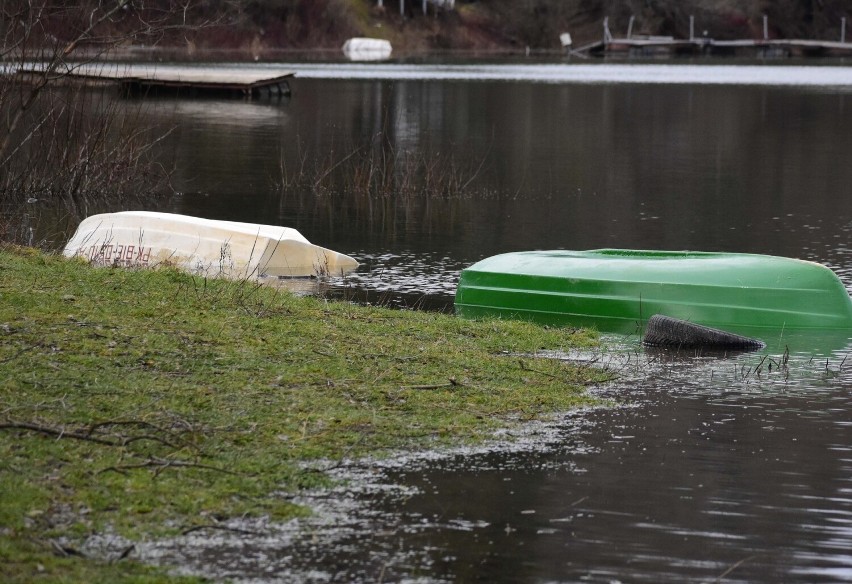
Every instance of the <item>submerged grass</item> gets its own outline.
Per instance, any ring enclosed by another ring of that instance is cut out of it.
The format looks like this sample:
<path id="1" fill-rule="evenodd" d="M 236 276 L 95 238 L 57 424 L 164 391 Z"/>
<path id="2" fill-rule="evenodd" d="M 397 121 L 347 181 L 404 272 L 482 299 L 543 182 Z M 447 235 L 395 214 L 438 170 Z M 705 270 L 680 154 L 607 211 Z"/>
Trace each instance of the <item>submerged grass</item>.
<path id="1" fill-rule="evenodd" d="M 510 356 L 595 344 L 595 337 L 585 332 L 544 328 L 517 322 L 471 322 L 440 314 L 382 309 L 300 297 L 247 282 L 207 280 L 176 271 L 99 268 L 22 248 L 0 248 L 0 530 L 0 557 L 5 581 L 164 581 L 172 578 L 127 560 L 101 565 L 78 554 L 80 542 L 89 534 L 110 530 L 132 539 L 173 534 L 231 517 L 265 515 L 281 520 L 310 512 L 289 502 L 289 496 L 307 486 L 321 486 L 327 480 L 321 472 L 306 469 L 305 462 L 320 459 L 333 461 L 391 450 L 431 448 L 486 439 L 495 428 L 589 403 L 582 386 L 601 380 L 603 373 L 554 360 Z"/>

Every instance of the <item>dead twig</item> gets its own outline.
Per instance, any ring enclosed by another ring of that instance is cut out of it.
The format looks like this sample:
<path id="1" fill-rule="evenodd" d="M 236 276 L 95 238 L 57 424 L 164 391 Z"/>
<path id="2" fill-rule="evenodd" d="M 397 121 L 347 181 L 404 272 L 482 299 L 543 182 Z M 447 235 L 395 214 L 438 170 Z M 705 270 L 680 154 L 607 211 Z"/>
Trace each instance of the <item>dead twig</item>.
<path id="1" fill-rule="evenodd" d="M 450 378 L 448 383 L 438 384 L 417 385 L 409 386 L 403 386 L 402 390 L 403 389 L 420 390 L 432 390 L 444 388 L 454 387 L 463 385 L 454 378 Z"/>
<path id="2" fill-rule="evenodd" d="M 105 427 L 124 426 L 135 426 L 149 428 L 161 432 L 166 432 L 166 430 L 149 422 L 142 420 L 106 420 L 108 421 L 96 422 L 89 425 L 88 430 L 92 435 L 95 431 Z"/>
<path id="3" fill-rule="evenodd" d="M 165 439 L 149 434 L 140 435 L 122 438 L 120 446 L 127 446 L 137 441 L 146 440 L 159 443 L 172 449 L 179 450 L 182 446 L 171 442 Z"/>
<path id="4" fill-rule="evenodd" d="M 132 552 L 136 550 L 136 544 L 131 544 L 122 550 L 120 554 L 112 561 L 113 563 L 127 558 Z"/>
<path id="5" fill-rule="evenodd" d="M 742 559 L 730 566 L 730 567 L 717 577 L 716 582 L 719 582 L 736 569 L 746 562 L 758 557 L 757 555 L 753 555 Z"/>
<path id="6" fill-rule="evenodd" d="M 10 422 L 0 423 L 0 430 L 7 429 L 14 429 L 27 430 L 59 438 L 67 438 L 87 441 L 110 446 L 120 446 L 124 445 L 120 441 L 93 436 L 87 433 L 83 433 L 72 431 L 68 431 L 63 428 L 56 428 L 28 422 L 8 421 Z"/>
<path id="7" fill-rule="evenodd" d="M 169 468 L 194 468 L 213 471 L 240 477 L 241 473 L 236 472 L 206 464 L 177 460 L 169 460 L 153 457 L 139 463 L 113 466 L 102 469 L 96 474 L 102 474 L 108 472 L 116 472 L 120 474 L 126 474 L 126 471 L 131 470 L 149 468 L 155 468 L 157 474 Z"/>
<path id="8" fill-rule="evenodd" d="M 244 535 L 264 535 L 260 532 L 214 524 L 204 524 L 191 527 L 186 529 L 181 532 L 181 535 L 185 536 L 191 533 L 207 529 L 211 529 L 236 533 Z"/>
<path id="9" fill-rule="evenodd" d="M 20 357 L 29 350 L 32 348 L 30 347 L 26 347 L 21 349 L 16 353 L 2 360 L 0 360 L 0 364 L 5 364 L 14 360 Z"/>
<path id="10" fill-rule="evenodd" d="M 96 430 L 107 427 L 122 426 L 134 426 L 142 428 L 148 428 L 164 434 L 168 434 L 169 430 L 143 420 L 121 420 L 117 421 L 106 421 L 91 424 L 88 429 L 89 435 L 93 434 Z M 148 440 L 158 442 L 163 445 L 177 450 L 185 446 L 184 444 L 176 444 L 162 437 L 150 434 L 141 434 L 130 436 L 121 436 L 121 445 L 126 446 L 134 442 L 142 440 Z"/>
<path id="11" fill-rule="evenodd" d="M 94 431 L 98 428 L 111 425 L 136 425 L 149 426 L 162 431 L 158 428 L 145 422 L 124 421 L 120 422 L 103 422 L 91 425 L 85 432 L 71 430 L 61 427 L 55 427 L 29 422 L 11 420 L 0 424 L 0 430 L 9 429 L 27 430 L 55 437 L 58 439 L 65 438 L 87 441 L 109 446 L 124 447 L 141 440 L 146 440 L 159 443 L 163 445 L 176 450 L 182 447 L 168 440 L 155 435 L 145 434 L 126 436 L 121 435 L 109 437 L 105 437 L 94 435 Z"/>
<path id="12" fill-rule="evenodd" d="M 528 366 L 523 360 L 519 360 L 519 364 L 522 370 L 532 372 L 552 378 L 556 379 L 560 379 L 560 377 L 556 375 L 547 372 L 534 369 Z"/>
<path id="13" fill-rule="evenodd" d="M 86 557 L 85 554 L 73 547 L 59 544 L 57 541 L 51 539 L 50 544 L 56 554 L 62 557 L 78 556 L 79 557 Z"/>

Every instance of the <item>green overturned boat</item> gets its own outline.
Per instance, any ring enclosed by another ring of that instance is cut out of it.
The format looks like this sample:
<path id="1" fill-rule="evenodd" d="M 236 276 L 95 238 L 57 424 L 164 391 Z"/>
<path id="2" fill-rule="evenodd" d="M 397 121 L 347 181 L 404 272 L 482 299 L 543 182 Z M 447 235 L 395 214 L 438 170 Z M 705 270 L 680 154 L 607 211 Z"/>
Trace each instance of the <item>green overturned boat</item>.
<path id="1" fill-rule="evenodd" d="M 852 301 L 840 279 L 827 267 L 808 261 L 754 254 L 601 249 L 589 251 L 538 251 L 509 253 L 484 259 L 461 272 L 455 300 L 456 313 L 465 318 L 497 317 L 528 320 L 550 325 L 588 326 L 607 332 L 636 332 L 653 315 L 660 314 L 715 328 L 753 333 L 767 330 L 852 331 Z"/>

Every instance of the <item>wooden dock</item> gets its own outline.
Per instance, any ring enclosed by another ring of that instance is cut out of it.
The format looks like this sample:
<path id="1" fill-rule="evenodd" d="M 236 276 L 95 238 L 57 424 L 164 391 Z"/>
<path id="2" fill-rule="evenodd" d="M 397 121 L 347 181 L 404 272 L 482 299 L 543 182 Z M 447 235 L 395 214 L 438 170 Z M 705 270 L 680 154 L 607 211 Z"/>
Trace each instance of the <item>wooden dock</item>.
<path id="1" fill-rule="evenodd" d="M 290 94 L 289 79 L 295 76 L 293 72 L 284 70 L 211 66 L 195 66 L 103 63 L 99 64 L 70 64 L 52 73 L 51 77 L 59 77 L 68 81 L 98 84 L 115 84 L 131 94 L 141 94 L 165 91 L 189 96 L 202 95 L 236 95 L 248 98 L 286 96 Z M 39 77 L 44 69 L 34 66 L 18 70 L 20 75 Z"/>
<path id="2" fill-rule="evenodd" d="M 683 39 L 653 38 L 616 38 L 598 41 L 571 51 L 574 53 L 587 52 L 591 54 L 625 52 L 641 56 L 665 53 L 733 54 L 743 52 L 752 52 L 766 56 L 818 56 L 834 54 L 852 54 L 852 43 L 808 40 L 785 40 L 781 39 L 759 40 L 748 39 L 736 40 L 718 40 L 706 38 Z"/>
<path id="3" fill-rule="evenodd" d="M 794 56 L 852 55 L 852 42 L 846 42 L 845 28 L 846 20 L 842 19 L 840 41 L 794 39 L 769 39 L 768 22 L 764 18 L 764 39 L 754 39 L 718 40 L 704 36 L 694 36 L 694 19 L 690 18 L 690 38 L 680 39 L 668 36 L 632 35 L 633 17 L 628 27 L 627 36 L 618 38 L 612 36 L 607 19 L 603 21 L 604 34 L 602 39 L 568 51 L 572 54 L 595 54 L 624 52 L 639 56 L 649 56 L 657 54 L 732 54 L 750 52 L 765 56 Z"/>

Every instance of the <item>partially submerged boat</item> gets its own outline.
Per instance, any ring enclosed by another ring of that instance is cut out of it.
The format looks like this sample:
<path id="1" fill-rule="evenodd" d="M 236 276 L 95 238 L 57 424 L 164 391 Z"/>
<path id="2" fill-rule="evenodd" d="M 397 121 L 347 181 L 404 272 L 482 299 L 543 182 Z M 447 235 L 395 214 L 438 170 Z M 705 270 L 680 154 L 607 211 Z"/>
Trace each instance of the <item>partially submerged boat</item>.
<path id="1" fill-rule="evenodd" d="M 807 261 L 757 254 L 600 249 L 589 251 L 537 251 L 510 253 L 487 258 L 462 271 L 457 290 L 455 305 L 457 314 L 468 318 L 491 317 L 523 319 L 551 325 L 591 326 L 605 332 L 637 332 L 652 315 L 659 314 L 715 328 L 752 333 L 763 330 L 852 331 L 852 301 L 840 279 L 827 267 Z"/>
<path id="2" fill-rule="evenodd" d="M 77 230 L 64 249 L 64 256 L 82 257 L 94 264 L 130 267 L 147 267 L 170 265 L 204 276 L 238 279 L 261 277 L 310 277 L 343 274 L 358 267 L 357 261 L 346 255 L 312 244 L 297 230 L 285 227 L 206 219 L 176 214 L 139 211 L 122 212 L 94 215 L 82 221 Z"/>

